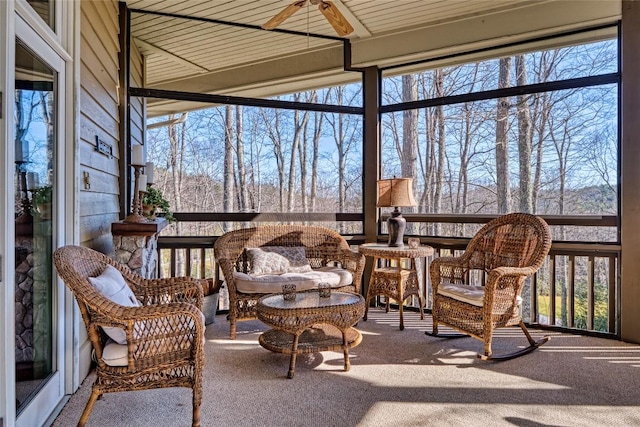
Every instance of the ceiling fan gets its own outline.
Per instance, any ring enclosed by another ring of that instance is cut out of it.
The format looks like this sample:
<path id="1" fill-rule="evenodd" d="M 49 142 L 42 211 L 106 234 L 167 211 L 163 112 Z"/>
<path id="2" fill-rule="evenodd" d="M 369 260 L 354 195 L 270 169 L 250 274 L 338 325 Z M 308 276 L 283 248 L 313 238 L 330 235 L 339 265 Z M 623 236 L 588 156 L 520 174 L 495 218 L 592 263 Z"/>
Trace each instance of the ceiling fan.
<path id="1" fill-rule="evenodd" d="M 331 1 L 325 0 L 297 0 L 282 10 L 262 26 L 263 29 L 268 30 L 274 29 L 300 9 L 309 1 L 310 4 L 317 5 L 320 11 L 325 17 L 329 23 L 334 29 L 339 36 L 345 36 L 354 31 L 354 29 L 338 9 Z"/>

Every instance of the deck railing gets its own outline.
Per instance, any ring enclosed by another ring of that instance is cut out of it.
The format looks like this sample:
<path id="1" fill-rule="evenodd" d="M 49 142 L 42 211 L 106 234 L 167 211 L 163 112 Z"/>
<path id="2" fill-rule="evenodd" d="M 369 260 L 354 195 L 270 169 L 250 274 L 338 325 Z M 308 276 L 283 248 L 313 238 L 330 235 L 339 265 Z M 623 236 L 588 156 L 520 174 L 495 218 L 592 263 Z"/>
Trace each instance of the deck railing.
<path id="1" fill-rule="evenodd" d="M 620 293 L 619 274 L 620 244 L 616 243 L 561 241 L 554 241 L 548 259 L 539 272 L 528 280 L 523 291 L 523 318 L 530 324 L 570 331 L 615 337 L 619 336 L 619 297 Z M 161 277 L 183 275 L 201 278 L 212 278 L 216 281 L 223 281 L 214 257 L 213 246 L 217 236 L 160 236 L 158 244 Z M 362 221 L 362 214 L 245 214 L 241 219 L 237 215 L 215 214 L 177 214 L 179 221 L 219 221 L 228 223 L 239 222 L 245 226 L 265 222 L 286 222 L 310 224 L 321 224 L 338 229 L 337 224 Z M 456 216 L 436 214 L 404 214 L 408 222 L 419 225 L 432 224 L 483 224 L 496 216 L 476 215 Z M 613 228 L 617 227 L 617 216 L 542 216 L 553 227 L 563 226 Z M 436 256 L 461 253 L 467 245 L 469 238 L 456 237 L 419 236 L 422 243 L 434 247 Z M 431 289 L 427 266 L 431 259 L 423 259 L 418 262 L 423 298 L 428 310 L 431 306 Z M 355 250 L 366 238 L 360 234 L 343 234 Z M 220 297 L 220 310 L 228 309 L 228 299 L 223 286 Z M 384 242 L 388 236 L 379 231 L 377 240 Z M 409 307 L 417 307 L 417 299 L 404 303 Z M 383 230 L 386 217 L 382 216 L 379 230 Z M 369 277 L 364 277 L 363 286 L 365 290 Z M 481 275 L 475 279 L 480 281 L 484 279 Z"/>

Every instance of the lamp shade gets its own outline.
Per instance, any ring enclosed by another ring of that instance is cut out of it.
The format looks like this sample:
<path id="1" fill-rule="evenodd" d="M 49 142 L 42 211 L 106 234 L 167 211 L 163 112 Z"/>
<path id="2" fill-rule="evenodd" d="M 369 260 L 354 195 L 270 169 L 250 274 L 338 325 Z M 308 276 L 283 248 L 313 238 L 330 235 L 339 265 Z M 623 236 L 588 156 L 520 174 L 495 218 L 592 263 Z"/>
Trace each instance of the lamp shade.
<path id="1" fill-rule="evenodd" d="M 385 179 L 377 181 L 378 187 L 378 196 L 377 207 L 408 207 L 417 205 L 412 192 L 412 184 L 413 178 L 393 178 L 391 179 Z"/>

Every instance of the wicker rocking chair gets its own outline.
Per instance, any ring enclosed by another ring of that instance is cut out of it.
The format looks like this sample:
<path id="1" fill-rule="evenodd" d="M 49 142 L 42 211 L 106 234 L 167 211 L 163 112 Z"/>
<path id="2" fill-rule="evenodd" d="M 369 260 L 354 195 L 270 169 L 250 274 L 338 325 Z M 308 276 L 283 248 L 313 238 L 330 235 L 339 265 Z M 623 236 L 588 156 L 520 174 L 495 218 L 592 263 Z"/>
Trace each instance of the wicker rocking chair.
<path id="1" fill-rule="evenodd" d="M 54 251 L 54 262 L 58 274 L 73 293 L 78 304 L 91 342 L 95 352 L 97 377 L 92 387 L 92 393 L 80 419 L 78 425 L 85 425 L 97 400 L 103 393 L 171 387 L 187 387 L 193 390 L 193 411 L 192 426 L 200 426 L 200 409 L 202 397 L 204 322 L 201 310 L 203 299 L 202 286 L 197 280 L 186 277 L 159 279 L 146 279 L 131 272 L 129 268 L 94 250 L 78 246 L 65 246 Z M 135 296 L 137 306 L 124 306 L 113 302 L 94 287 L 90 281 L 110 270 L 109 265 L 117 269 Z M 120 356 L 117 364 L 105 357 L 105 348 L 115 343 L 104 333 L 115 327 L 126 341 L 119 346 Z"/>
<path id="2" fill-rule="evenodd" d="M 551 247 L 551 234 L 547 223 L 537 216 L 521 213 L 512 213 L 497 218 L 484 225 L 471 240 L 461 257 L 441 257 L 434 260 L 430 266 L 433 294 L 433 332 L 426 335 L 451 338 L 469 335 L 484 342 L 484 355 L 478 354 L 482 360 L 506 360 L 529 353 L 549 340 L 548 335 L 535 342 L 522 321 L 520 310 L 521 292 L 526 278 L 533 275 L 542 265 Z M 518 325 L 526 336 L 529 346 L 519 351 L 499 356 L 493 356 L 491 347 L 494 329 Z M 479 271 L 485 281 L 484 285 L 473 286 L 468 282 L 474 270 Z M 438 324 L 446 325 L 466 334 L 438 334 Z"/>

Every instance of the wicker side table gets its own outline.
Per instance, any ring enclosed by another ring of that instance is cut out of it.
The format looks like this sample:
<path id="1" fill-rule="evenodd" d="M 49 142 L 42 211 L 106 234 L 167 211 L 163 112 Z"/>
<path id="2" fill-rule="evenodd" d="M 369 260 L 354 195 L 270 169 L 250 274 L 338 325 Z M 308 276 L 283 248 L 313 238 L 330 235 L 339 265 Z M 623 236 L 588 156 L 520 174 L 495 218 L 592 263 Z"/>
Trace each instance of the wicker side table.
<path id="1" fill-rule="evenodd" d="M 364 316 L 366 322 L 370 302 L 376 295 L 383 295 L 398 301 L 400 318 L 400 330 L 404 330 L 403 315 L 403 301 L 414 294 L 418 297 L 419 307 L 421 319 L 424 319 L 423 302 L 420 294 L 419 283 L 414 259 L 431 255 L 435 252 L 431 246 L 420 246 L 416 248 L 402 247 L 390 247 L 384 244 L 371 243 L 359 245 L 359 251 L 363 254 L 374 258 L 374 266 L 367 289 L 366 306 Z M 378 267 L 380 259 L 395 261 L 395 266 L 389 267 Z M 409 268 L 403 268 L 402 259 L 410 259 Z M 387 302 L 387 312 L 389 306 Z"/>
<path id="2" fill-rule="evenodd" d="M 296 357 L 299 354 L 311 353 L 323 351 L 343 351 L 344 357 L 344 370 L 348 371 L 350 367 L 349 356 L 349 349 L 358 345 L 362 339 L 361 334 L 353 327 L 362 317 L 364 311 L 365 301 L 361 295 L 341 292 L 332 292 L 330 297 L 320 298 L 317 292 L 298 293 L 295 301 L 285 301 L 280 293 L 259 298 L 257 306 L 257 317 L 273 329 L 264 332 L 259 338 L 260 345 L 271 351 L 291 355 L 288 378 L 294 378 Z M 334 328 L 321 325 L 332 325 Z"/>

